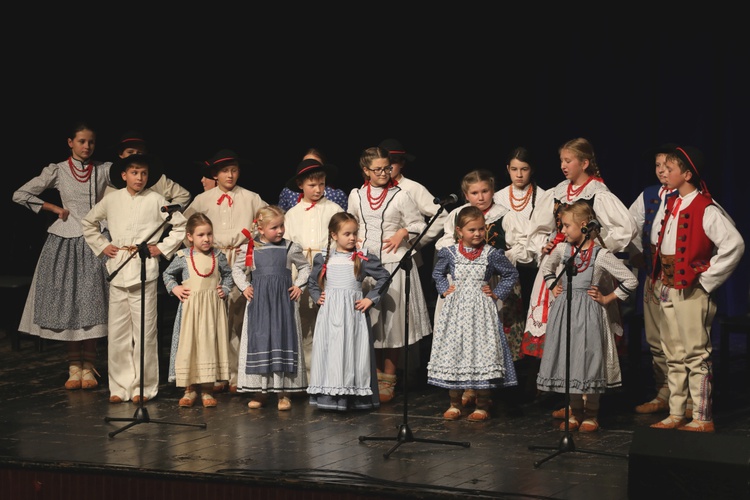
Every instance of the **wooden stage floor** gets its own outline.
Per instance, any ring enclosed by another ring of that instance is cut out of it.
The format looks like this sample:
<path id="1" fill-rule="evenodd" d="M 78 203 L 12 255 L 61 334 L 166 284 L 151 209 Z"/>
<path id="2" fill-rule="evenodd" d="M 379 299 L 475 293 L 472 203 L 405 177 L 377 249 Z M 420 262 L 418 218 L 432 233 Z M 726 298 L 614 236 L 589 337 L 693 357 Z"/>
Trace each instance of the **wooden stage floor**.
<path id="1" fill-rule="evenodd" d="M 62 386 L 67 377 L 63 344 L 46 341 L 40 352 L 29 337 L 23 338 L 20 351 L 12 350 L 8 337 L 0 338 L 2 365 L 0 383 L 0 498 L 18 500 L 64 498 L 148 499 L 233 498 L 466 498 L 625 499 L 633 496 L 636 480 L 628 476 L 635 457 L 631 452 L 636 437 L 646 448 L 656 439 L 682 442 L 696 438 L 709 449 L 719 435 L 741 443 L 750 438 L 750 403 L 745 374 L 744 339 L 738 339 L 739 353 L 733 357 L 732 376 L 725 387 L 717 388 L 715 403 L 716 435 L 650 430 L 648 426 L 662 417 L 636 414 L 631 409 L 644 398 L 649 359 L 645 347 L 642 360 L 622 359 L 625 387 L 602 398 L 601 430 L 590 434 L 571 433 L 569 443 L 549 413 L 561 404 L 560 396 L 533 396 L 513 405 L 502 391 L 495 395 L 494 417 L 487 422 L 445 421 L 440 417 L 447 406 L 447 392 L 426 385 L 415 376 L 405 397 L 402 390 L 394 401 L 374 411 L 344 413 L 323 412 L 310 407 L 304 397 L 294 398 L 292 411 L 278 412 L 273 401 L 266 409 L 249 410 L 247 394 L 220 394 L 218 408 L 178 408 L 181 391 L 164 382 L 157 398 L 145 404 L 147 420 L 124 429 L 127 421 L 105 421 L 105 417 L 131 419 L 144 416 L 133 403 L 109 404 L 104 360 L 98 368 L 104 377 L 94 391 L 66 391 Z M 690 492 L 671 485 L 676 498 L 690 498 Z M 666 457 L 660 460 L 667 469 L 684 457 Z M 710 472 L 712 464 L 699 464 L 697 469 Z M 105 359 L 106 343 L 102 344 L 99 357 Z"/>

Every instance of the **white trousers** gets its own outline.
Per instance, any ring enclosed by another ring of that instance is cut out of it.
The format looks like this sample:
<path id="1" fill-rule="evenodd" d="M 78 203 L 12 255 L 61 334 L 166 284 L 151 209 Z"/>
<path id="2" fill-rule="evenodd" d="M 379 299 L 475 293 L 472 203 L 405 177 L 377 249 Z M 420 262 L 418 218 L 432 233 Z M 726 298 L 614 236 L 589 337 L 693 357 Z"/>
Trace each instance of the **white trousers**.
<path id="1" fill-rule="evenodd" d="M 158 394 L 159 370 L 157 333 L 157 281 L 146 282 L 144 295 L 145 311 L 142 343 L 141 338 L 141 316 L 142 292 L 140 283 L 131 287 L 110 286 L 108 333 L 108 367 L 110 396 L 118 396 L 124 401 L 128 401 L 141 393 L 141 350 L 144 354 L 143 396 L 151 400 Z"/>

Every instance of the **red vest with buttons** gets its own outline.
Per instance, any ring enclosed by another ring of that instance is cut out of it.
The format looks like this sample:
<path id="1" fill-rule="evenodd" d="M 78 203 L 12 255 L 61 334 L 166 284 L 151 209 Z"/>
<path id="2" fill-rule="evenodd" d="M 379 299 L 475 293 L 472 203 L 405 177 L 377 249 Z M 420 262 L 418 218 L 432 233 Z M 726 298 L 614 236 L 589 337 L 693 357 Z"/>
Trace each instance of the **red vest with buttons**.
<path id="1" fill-rule="evenodd" d="M 688 207 L 680 211 L 678 218 L 674 262 L 674 289 L 685 289 L 693 285 L 699 274 L 709 269 L 714 249 L 714 244 L 707 236 L 703 228 L 703 218 L 706 208 L 713 203 L 710 194 L 698 193 Z M 657 248 L 660 249 L 666 224 L 674 206 L 677 196 L 667 200 L 667 208 L 658 239 Z M 659 279 L 661 271 L 661 252 L 659 249 L 653 259 L 653 266 L 652 279 Z"/>

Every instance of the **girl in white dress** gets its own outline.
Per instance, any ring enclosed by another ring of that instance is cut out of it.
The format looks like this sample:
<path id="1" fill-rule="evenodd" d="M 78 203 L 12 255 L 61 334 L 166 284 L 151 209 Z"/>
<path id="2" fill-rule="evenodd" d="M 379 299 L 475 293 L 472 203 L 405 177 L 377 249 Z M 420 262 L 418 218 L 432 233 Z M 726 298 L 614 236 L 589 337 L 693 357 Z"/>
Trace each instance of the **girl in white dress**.
<path id="1" fill-rule="evenodd" d="M 413 255 L 409 257 L 409 308 L 408 339 L 405 339 L 407 326 L 405 314 L 406 304 L 406 265 L 395 271 L 410 248 L 409 240 L 419 236 L 426 227 L 426 223 L 417 205 L 409 194 L 393 182 L 390 176 L 392 170 L 389 153 L 386 149 L 379 147 L 365 149 L 360 158 L 360 165 L 365 181 L 362 187 L 354 189 L 349 193 L 348 212 L 355 216 L 359 224 L 359 238 L 363 249 L 377 256 L 389 273 L 395 273 L 387 291 L 378 305 L 369 310 L 375 341 L 380 400 L 383 404 L 394 398 L 400 352 L 406 342 L 411 345 L 432 333 L 431 325 L 422 285 Z M 373 281 L 368 277 L 363 284 L 365 293 L 372 289 Z"/>

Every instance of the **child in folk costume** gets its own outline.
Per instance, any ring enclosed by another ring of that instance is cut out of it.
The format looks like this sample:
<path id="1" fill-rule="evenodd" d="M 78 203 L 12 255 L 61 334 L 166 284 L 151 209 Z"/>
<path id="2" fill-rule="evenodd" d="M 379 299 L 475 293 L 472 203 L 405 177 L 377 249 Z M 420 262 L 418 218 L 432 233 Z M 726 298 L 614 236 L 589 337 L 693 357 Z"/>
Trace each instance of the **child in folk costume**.
<path id="1" fill-rule="evenodd" d="M 243 231 L 255 217 L 256 212 L 267 204 L 258 194 L 238 185 L 243 162 L 235 152 L 227 149 L 221 149 L 209 160 L 201 163 L 202 175 L 216 180 L 216 186 L 197 195 L 184 213 L 186 218 L 195 213 L 204 213 L 213 221 L 215 247 L 224 253 L 230 266 L 234 263 L 243 244 L 247 243 L 248 238 Z M 246 300 L 237 286 L 233 287 L 227 300 L 229 332 L 230 378 L 225 382 L 216 382 L 215 391 L 227 390 L 236 391 L 238 349 L 244 320 Z"/>
<path id="2" fill-rule="evenodd" d="M 555 296 L 546 288 L 541 269 L 544 258 L 564 239 L 559 218 L 559 211 L 562 206 L 578 200 L 584 200 L 591 205 L 598 218 L 601 228 L 597 238 L 601 244 L 612 252 L 623 252 L 637 235 L 636 221 L 621 200 L 604 184 L 591 142 L 584 138 L 577 138 L 566 142 L 559 149 L 561 169 L 566 179 L 545 193 L 531 218 L 531 228 L 525 239 L 525 248 L 539 263 L 540 270 L 537 274 L 532 291 L 521 349 L 523 354 L 542 358 L 547 320 L 550 306 Z M 565 407 L 552 412 L 555 418 L 564 418 Z M 617 339 L 622 339 L 620 327 Z"/>
<path id="3" fill-rule="evenodd" d="M 389 151 L 379 147 L 370 147 L 360 155 L 360 167 L 365 181 L 362 187 L 353 189 L 349 195 L 348 210 L 359 222 L 359 238 L 364 248 L 379 258 L 386 270 L 393 274 L 410 247 L 409 240 L 418 236 L 427 225 L 418 207 L 409 194 L 394 183 L 390 177 L 391 169 Z M 405 314 L 406 287 L 405 269 L 400 268 L 392 280 L 388 289 L 377 306 L 370 308 L 369 312 L 375 339 L 378 384 L 381 403 L 391 401 L 395 395 L 395 390 L 400 352 L 406 342 L 409 346 L 432 333 L 426 302 L 417 267 L 414 263 L 414 257 L 410 255 L 409 281 L 410 279 L 408 339 L 404 339 L 407 326 Z M 374 284 L 372 278 L 366 278 L 363 289 L 367 294 Z"/>
<path id="4" fill-rule="evenodd" d="M 678 196 L 668 199 L 653 259 L 652 279 L 659 277 L 660 288 L 653 290 L 660 299 L 660 327 L 663 347 L 667 360 L 669 393 L 669 416 L 650 427 L 697 432 L 715 432 L 712 411 L 712 361 L 711 328 L 717 309 L 712 293 L 728 279 L 737 267 L 745 249 L 744 239 L 725 212 L 714 202 L 701 176 L 705 168 L 703 154 L 699 149 L 687 147 L 677 147 L 666 156 L 667 188 L 678 190 Z M 692 420 L 688 423 L 685 415 L 687 402 L 690 397 L 693 403 Z"/>
<path id="5" fill-rule="evenodd" d="M 179 211 L 171 215 L 161 210 L 167 203 L 164 196 L 150 189 L 150 185 L 161 177 L 160 163 L 152 157 L 136 154 L 117 161 L 111 166 L 110 177 L 116 186 L 123 186 L 118 190 L 103 197 L 82 220 L 84 238 L 95 254 L 110 257 L 105 266 L 114 277 L 110 280 L 108 319 L 108 360 L 110 403 L 116 403 L 131 400 L 136 404 L 153 398 L 158 394 L 159 374 L 157 330 L 157 280 L 159 276 L 159 255 L 169 259 L 182 244 L 185 234 L 185 219 Z M 101 232 L 100 225 L 103 220 L 107 221 L 111 241 Z M 161 241 L 163 229 L 167 222 L 172 225 L 169 234 Z M 143 356 L 144 373 L 141 373 L 141 356 Z M 147 250 L 149 255 L 140 255 L 142 250 Z M 142 243 L 146 243 L 147 249 L 140 248 Z M 141 318 L 142 306 L 145 316 Z"/>
<path id="6" fill-rule="evenodd" d="M 203 407 L 216 407 L 217 401 L 212 395 L 214 384 L 217 380 L 228 380 L 229 361 L 228 350 L 228 329 L 226 299 L 233 285 L 232 271 L 223 253 L 213 248 L 213 224 L 205 214 L 195 213 L 188 220 L 186 226 L 186 236 L 191 245 L 187 248 L 179 250 L 162 275 L 167 292 L 178 298 L 180 303 L 176 312 L 170 361 L 169 382 L 174 381 L 177 387 L 185 387 L 185 393 L 178 403 L 182 407 L 192 407 L 200 390 Z"/>
<path id="7" fill-rule="evenodd" d="M 301 201 L 302 197 L 296 184 L 291 185 L 287 184 L 282 190 L 279 195 L 278 206 L 287 212 Z M 347 194 L 342 190 L 334 187 L 327 183 L 324 189 L 324 195 L 326 199 L 341 206 L 343 210 L 347 210 Z M 301 161 L 311 160 L 315 160 L 321 164 L 327 164 L 322 153 L 319 149 L 313 147 L 306 150 L 306 151 Z"/>
<path id="8" fill-rule="evenodd" d="M 107 337 L 108 284 L 105 265 L 86 243 L 80 221 L 104 195 L 108 186 L 111 163 L 93 160 L 96 143 L 96 132 L 87 123 L 76 123 L 67 139 L 70 155 L 64 161 L 49 164 L 37 175 L 14 192 L 13 201 L 40 215 L 43 211 L 53 213 L 56 218 L 47 229 L 48 233 L 35 268 L 18 330 L 45 339 L 50 339 L 65 342 L 69 376 L 64 385 L 66 389 L 93 389 L 98 386 L 96 364 L 98 340 Z M 49 190 L 56 190 L 60 200 L 59 205 L 41 198 Z"/>
<path id="9" fill-rule="evenodd" d="M 606 186 L 602 178 L 592 144 L 586 138 L 576 138 L 565 143 L 559 149 L 561 168 L 566 179 L 545 193 L 531 218 L 531 228 L 526 238 L 525 244 L 527 251 L 533 255 L 541 267 L 543 258 L 551 252 L 559 242 L 564 241 L 559 218 L 559 211 L 562 206 L 580 200 L 584 200 L 591 205 L 601 226 L 601 231 L 598 237 L 604 246 L 612 252 L 623 252 L 637 235 L 637 229 L 635 220 L 621 200 Z M 549 308 L 552 298 L 544 285 L 543 277 L 540 270 L 537 274 L 532 293 L 521 350 L 525 354 L 538 357 L 543 357 L 544 336 Z"/>
<path id="10" fill-rule="evenodd" d="M 550 308 L 547 326 L 544 355 L 541 360 L 536 386 L 541 390 L 562 393 L 568 390 L 570 397 L 569 429 L 588 433 L 599 429 L 598 416 L 600 395 L 607 390 L 621 385 L 621 375 L 615 339 L 616 334 L 622 335 L 617 300 L 625 300 L 636 292 L 638 281 L 629 268 L 610 251 L 596 244 L 593 239 L 597 231 L 589 223 L 596 218 L 594 212 L 586 201 L 581 200 L 562 206 L 559 212 L 562 233 L 567 242 L 558 244 L 543 262 L 540 270 L 548 287 L 558 278 L 558 266 L 575 255 L 575 260 L 569 264 L 576 269 L 563 273 L 552 293 L 556 296 Z M 573 272 L 570 291 L 567 272 Z M 570 331 L 568 331 L 568 306 L 570 306 Z M 566 364 L 570 364 L 570 377 L 566 376 Z M 559 427 L 565 431 L 565 421 Z M 570 348 L 566 345 L 570 334 Z"/>
<path id="11" fill-rule="evenodd" d="M 536 166 L 531 152 L 522 145 L 513 149 L 507 159 L 506 170 L 510 180 L 510 184 L 496 192 L 493 197 L 495 203 L 507 209 L 507 214 L 502 218 L 505 240 L 505 255 L 518 269 L 521 295 L 520 310 L 514 310 L 521 318 L 520 330 L 508 339 L 513 351 L 519 382 L 519 386 L 513 394 L 517 397 L 510 402 L 518 404 L 527 399 L 532 399 L 537 395 L 536 382 L 536 375 L 538 371 L 539 358 L 523 355 L 520 347 L 525 330 L 526 314 L 528 310 L 535 278 L 538 272 L 538 265 L 534 258 L 526 248 L 525 239 L 531 228 L 531 218 L 539 202 L 544 196 L 545 190 L 538 186 L 535 180 Z"/>
<path id="12" fill-rule="evenodd" d="M 373 342 L 367 310 L 379 302 L 381 297 L 380 290 L 390 277 L 376 256 L 365 249 L 357 251 L 357 242 L 359 225 L 355 217 L 347 212 L 339 212 L 332 216 L 329 223 L 329 236 L 325 251 L 316 255 L 308 285 L 311 296 L 320 309 L 316 318 L 311 373 L 308 390 L 311 405 L 324 410 L 346 411 L 350 409 L 372 409 L 380 406 L 378 391 Z M 375 282 L 366 296 L 362 295 L 362 282 L 365 277 L 371 277 Z"/>
<path id="13" fill-rule="evenodd" d="M 467 206 L 475 206 L 484 213 L 486 229 L 485 233 L 486 243 L 504 252 L 509 249 L 506 237 L 511 233 L 509 224 L 514 216 L 508 208 L 494 201 L 495 189 L 494 175 L 489 170 L 477 169 L 464 175 L 461 185 L 462 193 L 468 203 L 451 211 L 444 225 L 444 236 L 435 244 L 438 250 L 459 242 L 455 226 L 458 213 Z M 515 364 L 520 360 L 520 344 L 525 323 L 520 282 L 516 282 L 509 294 L 496 303 L 511 357 Z M 473 407 L 476 403 L 477 395 L 473 389 L 469 388 L 463 393 L 462 402 L 465 407 Z M 512 390 L 502 395 L 513 403 L 519 387 L 515 385 Z M 437 318 L 444 303 L 443 297 L 438 296 L 435 311 L 435 318 Z M 493 276 L 490 284 L 493 288 L 498 278 Z"/>
<path id="14" fill-rule="evenodd" d="M 461 417 L 462 394 L 466 388 L 476 390 L 476 408 L 467 418 L 471 421 L 483 421 L 489 418 L 491 390 L 497 387 L 517 385 L 517 380 L 512 358 L 495 301 L 507 298 L 518 279 L 518 271 L 501 251 L 486 243 L 485 215 L 479 207 L 469 206 L 461 209 L 456 217 L 455 230 L 458 236 L 458 243 L 441 249 L 438 253 L 433 275 L 439 295 L 445 299 L 435 325 L 431 357 L 427 367 L 429 384 L 449 389 L 450 407 L 443 415 L 445 419 L 455 420 Z M 492 288 L 488 283 L 493 275 L 498 277 L 497 284 Z"/>
<path id="15" fill-rule="evenodd" d="M 333 215 L 344 210 L 341 206 L 325 197 L 325 188 L 329 179 L 335 172 L 335 166 L 324 164 L 314 159 L 306 159 L 298 165 L 296 175 L 287 182 L 287 187 L 295 192 L 301 191 L 300 202 L 291 207 L 285 215 L 286 238 L 300 245 L 311 267 L 315 256 L 322 252 L 329 239 L 329 221 Z M 303 343 L 308 379 L 310 374 L 314 328 L 318 308 L 311 296 L 307 287 L 300 298 L 299 305 Z M 294 279 L 297 271 L 295 267 L 293 274 Z"/>
<path id="16" fill-rule="evenodd" d="M 248 231 L 248 243 L 243 245 L 232 268 L 234 281 L 247 301 L 238 360 L 238 392 L 247 392 L 255 394 L 247 406 L 253 410 L 264 406 L 269 392 L 278 393 L 278 410 L 284 411 L 292 409 L 288 394 L 305 392 L 307 388 L 307 378 L 302 343 L 298 303 L 302 290 L 308 283 L 310 267 L 300 245 L 284 238 L 285 230 L 283 210 L 277 206 L 266 206 L 256 212 L 254 224 L 258 234 L 254 239 Z M 292 281 L 292 266 L 297 267 L 297 278 Z"/>
<path id="17" fill-rule="evenodd" d="M 161 175 L 151 187 L 152 190 L 163 195 L 170 204 L 179 204 L 183 210 L 188 206 L 192 196 L 188 190 L 165 175 Z M 143 135 L 137 131 L 126 131 L 120 138 L 117 152 L 119 158 L 123 159 L 133 154 L 148 154 L 146 141 Z M 111 186 L 107 190 L 107 194 L 115 189 Z"/>
<path id="18" fill-rule="evenodd" d="M 629 210 L 636 221 L 639 237 L 634 239 L 629 246 L 629 262 L 637 269 L 644 271 L 643 294 L 643 313 L 645 338 L 650 350 L 655 393 L 651 399 L 635 407 L 635 412 L 640 414 L 663 413 L 668 411 L 669 389 L 667 379 L 667 361 L 662 347 L 659 323 L 660 311 L 660 302 L 658 296 L 654 294 L 656 288 L 661 289 L 661 285 L 656 286 L 650 276 L 652 269 L 652 259 L 660 230 L 667 198 L 678 195 L 676 191 L 667 187 L 666 155 L 678 145 L 671 143 L 666 143 L 651 149 L 645 155 L 649 163 L 655 167 L 655 172 L 658 182 L 645 188 L 630 206 Z"/>

